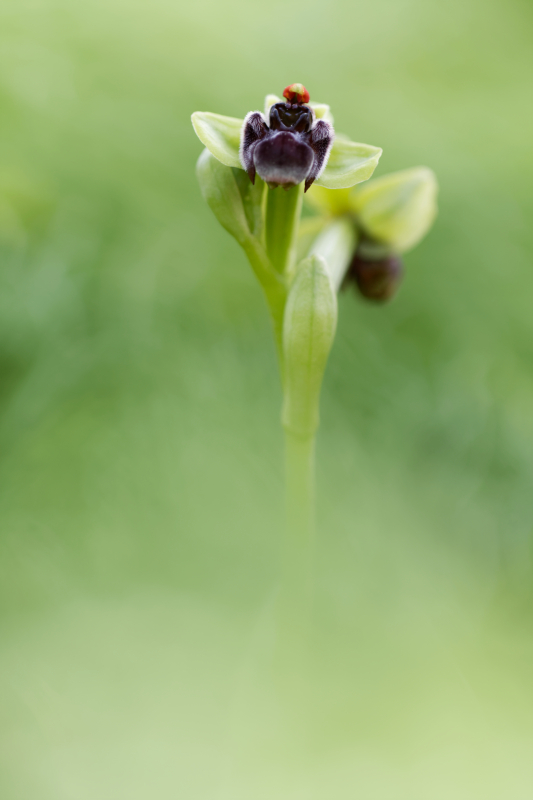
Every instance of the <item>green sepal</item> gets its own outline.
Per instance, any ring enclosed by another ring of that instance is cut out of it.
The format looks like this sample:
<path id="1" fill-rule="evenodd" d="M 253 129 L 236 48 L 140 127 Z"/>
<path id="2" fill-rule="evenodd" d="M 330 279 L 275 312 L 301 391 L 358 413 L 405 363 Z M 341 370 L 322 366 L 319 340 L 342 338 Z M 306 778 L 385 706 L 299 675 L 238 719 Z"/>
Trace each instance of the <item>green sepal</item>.
<path id="1" fill-rule="evenodd" d="M 331 113 L 329 104 L 317 103 L 311 101 L 309 105 L 315 112 L 316 119 L 323 119 L 328 122 L 333 126 L 334 124 L 334 119 Z"/>
<path id="2" fill-rule="evenodd" d="M 433 171 L 425 167 L 416 167 L 380 177 L 355 190 L 352 197 L 353 208 L 364 231 L 373 239 L 388 246 L 392 250 L 398 253 L 402 253 L 414 247 L 424 236 L 431 226 L 437 213 L 437 199 L 438 185 Z"/>
<path id="3" fill-rule="evenodd" d="M 318 256 L 312 256 L 299 264 L 286 304 L 283 325 L 283 354 L 284 400 L 282 416 L 283 425 L 294 434 L 305 438 L 310 436 L 316 431 L 319 421 L 319 396 L 325 368 L 334 338 L 337 319 L 337 299 L 324 259 Z"/>
<path id="4" fill-rule="evenodd" d="M 316 181 L 305 195 L 305 199 L 308 205 L 321 214 L 328 216 L 337 216 L 353 213 L 353 209 L 352 192 L 350 188 L 332 190 L 316 184 Z"/>
<path id="5" fill-rule="evenodd" d="M 194 129 L 199 139 L 212 154 L 223 164 L 230 167 L 242 168 L 239 155 L 240 139 L 244 120 L 208 112 L 194 112 L 191 118 Z"/>
<path id="6" fill-rule="evenodd" d="M 335 291 L 339 291 L 351 262 L 355 254 L 358 239 L 357 228 L 348 217 L 343 216 L 328 223 L 314 241 L 310 251 L 310 255 L 320 256 L 324 259 Z"/>
<path id="7" fill-rule="evenodd" d="M 336 137 L 326 166 L 320 177 L 315 181 L 316 185 L 331 189 L 346 189 L 371 177 L 379 161 L 382 152 L 381 148 L 353 142 L 343 137 Z"/>

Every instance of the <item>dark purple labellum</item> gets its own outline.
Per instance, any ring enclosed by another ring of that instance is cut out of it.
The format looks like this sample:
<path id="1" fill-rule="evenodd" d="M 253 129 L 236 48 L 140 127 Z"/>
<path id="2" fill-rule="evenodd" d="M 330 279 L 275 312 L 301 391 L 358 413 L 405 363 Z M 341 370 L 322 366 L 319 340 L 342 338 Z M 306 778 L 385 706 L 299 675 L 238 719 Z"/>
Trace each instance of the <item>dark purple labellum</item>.
<path id="1" fill-rule="evenodd" d="M 264 139 L 258 143 L 254 153 L 254 164 L 258 174 L 270 186 L 281 186 L 289 188 L 302 182 L 309 173 L 313 163 L 314 155 L 310 146 L 304 142 L 299 140 L 290 132 L 281 131 Z"/>
<path id="2" fill-rule="evenodd" d="M 359 291 L 365 298 L 377 302 L 384 302 L 389 300 L 395 295 L 403 276 L 403 262 L 398 256 L 394 255 L 385 256 L 378 260 L 372 260 L 362 257 L 357 251 L 352 261 L 345 279 L 345 285 L 353 281 L 357 284 Z"/>
<path id="3" fill-rule="evenodd" d="M 332 126 L 324 120 L 315 121 L 312 109 L 301 103 L 279 103 L 271 106 L 268 126 L 260 112 L 251 112 L 245 119 L 242 132 L 240 155 L 242 164 L 254 184 L 256 172 L 272 188 L 282 186 L 287 189 L 305 181 L 305 192 L 320 174 L 326 163 L 333 141 L 334 134 Z"/>

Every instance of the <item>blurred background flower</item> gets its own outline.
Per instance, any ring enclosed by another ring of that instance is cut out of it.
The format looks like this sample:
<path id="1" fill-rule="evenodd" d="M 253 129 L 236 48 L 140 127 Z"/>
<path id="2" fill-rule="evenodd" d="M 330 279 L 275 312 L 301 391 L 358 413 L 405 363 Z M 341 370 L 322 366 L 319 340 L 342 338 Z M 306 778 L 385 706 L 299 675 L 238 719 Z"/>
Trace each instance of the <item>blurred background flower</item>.
<path id="1" fill-rule="evenodd" d="M 358 186 L 335 193 L 319 186 L 310 193 L 307 202 L 318 214 L 305 220 L 299 245 L 303 250 L 312 240 L 311 251 L 318 253 L 323 252 L 331 262 L 330 271 L 333 283 L 338 288 L 355 283 L 363 297 L 380 302 L 390 300 L 395 294 L 403 275 L 403 262 L 399 256 L 417 245 L 430 229 L 436 217 L 438 185 L 434 172 L 426 167 L 415 167 L 379 177 L 371 181 L 364 187 Z M 318 238 L 311 240 L 318 227 Z"/>
<path id="2" fill-rule="evenodd" d="M 4 0 L 0 12 L 0 576 L 2 631 L 0 643 L 0 796 L 6 800 L 122 800 L 200 798 L 301 800 L 360 796 L 366 800 L 530 800 L 533 781 L 532 588 L 533 482 L 532 141 L 532 8 L 522 0 L 410 0 L 363 3 L 334 0 L 327 6 L 298 2 L 246 5 L 240 0 L 191 4 Z M 242 253 L 214 222 L 196 184 L 195 164 L 201 149 L 189 117 L 199 107 L 240 118 L 267 92 L 298 79 L 335 110 L 335 128 L 384 148 L 376 177 L 418 164 L 429 164 L 440 179 L 439 215 L 430 235 L 408 255 L 409 276 L 396 302 L 379 309 L 346 292 L 340 298 L 339 329 L 323 384 L 314 653 L 299 696 L 273 701 L 256 669 L 268 655 L 268 608 L 275 588 L 282 474 L 278 376 L 263 300 Z"/>

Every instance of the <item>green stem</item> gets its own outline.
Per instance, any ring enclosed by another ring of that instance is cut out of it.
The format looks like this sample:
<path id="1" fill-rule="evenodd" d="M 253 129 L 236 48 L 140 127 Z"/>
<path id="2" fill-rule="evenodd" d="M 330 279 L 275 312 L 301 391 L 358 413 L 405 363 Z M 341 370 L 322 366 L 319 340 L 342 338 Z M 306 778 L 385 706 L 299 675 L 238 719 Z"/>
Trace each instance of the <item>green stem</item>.
<path id="1" fill-rule="evenodd" d="M 313 578 L 314 522 L 315 512 L 314 503 L 315 479 L 314 472 L 315 434 L 302 437 L 285 428 L 286 525 L 286 529 L 282 549 L 282 573 L 280 607 L 279 606 L 282 647 L 304 644 L 311 617 Z"/>
<path id="2" fill-rule="evenodd" d="M 274 189 L 266 188 L 265 209 L 265 248 L 253 237 L 242 243 L 251 264 L 264 290 L 272 321 L 281 376 L 283 383 L 283 318 L 290 280 L 295 258 L 303 195 L 303 184 L 286 191 L 280 188 Z M 271 272 L 274 266 L 275 273 Z"/>
<path id="3" fill-rule="evenodd" d="M 266 252 L 274 268 L 281 274 L 289 277 L 294 261 L 296 248 L 297 236 L 303 197 L 303 183 L 286 191 L 281 188 L 267 190 L 266 205 L 265 236 Z"/>
<path id="4" fill-rule="evenodd" d="M 285 431 L 286 455 L 286 527 L 281 556 L 281 594 L 278 608 L 279 620 L 279 652 L 283 662 L 289 654 L 302 649 L 306 640 L 311 616 L 313 572 L 314 518 L 314 464 L 315 434 L 300 436 L 287 427 Z M 270 277 L 262 282 L 273 322 L 282 379 L 284 368 L 283 341 L 283 321 L 287 297 L 295 264 L 297 238 L 303 198 L 303 184 L 285 191 L 280 188 L 267 190 L 265 204 L 265 256 L 279 278 L 279 284 Z M 250 251 L 248 257 L 258 259 L 261 253 Z M 262 274 L 266 276 L 268 271 L 262 269 Z"/>
<path id="5" fill-rule="evenodd" d="M 278 360 L 282 375 L 283 351 L 282 339 L 283 329 L 283 317 L 287 294 L 287 285 L 282 275 L 273 272 L 264 248 L 256 239 L 252 238 L 242 245 L 254 270 L 261 284 L 268 306 L 272 322 Z"/>

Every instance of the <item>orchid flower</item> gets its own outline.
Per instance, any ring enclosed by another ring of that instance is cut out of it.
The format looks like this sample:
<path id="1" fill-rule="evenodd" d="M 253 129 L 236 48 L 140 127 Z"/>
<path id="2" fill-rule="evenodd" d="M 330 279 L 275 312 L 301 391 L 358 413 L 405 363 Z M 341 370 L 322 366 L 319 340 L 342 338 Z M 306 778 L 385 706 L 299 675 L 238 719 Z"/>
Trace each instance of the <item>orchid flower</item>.
<path id="1" fill-rule="evenodd" d="M 378 147 L 355 142 L 336 132 L 329 105 L 312 102 L 303 84 L 291 84 L 283 91 L 283 99 L 267 94 L 263 111 L 250 111 L 239 119 L 205 111 L 192 114 L 193 128 L 205 148 L 198 161 L 197 172 L 202 194 L 221 225 L 240 243 L 264 292 L 272 320 L 282 380 L 283 398 L 282 420 L 286 443 L 287 528 L 283 553 L 281 604 L 285 635 L 300 630 L 310 602 L 315 434 L 319 423 L 319 397 L 324 372 L 335 334 L 337 318 L 337 291 L 347 276 L 357 271 L 360 288 L 366 280 L 376 286 L 375 262 L 380 258 L 395 258 L 424 235 L 434 216 L 434 183 L 429 171 L 387 176 L 362 186 L 372 175 L 383 151 Z M 317 216 L 300 225 L 304 191 Z M 369 279 L 364 278 L 361 263 L 370 258 L 375 263 Z"/>

